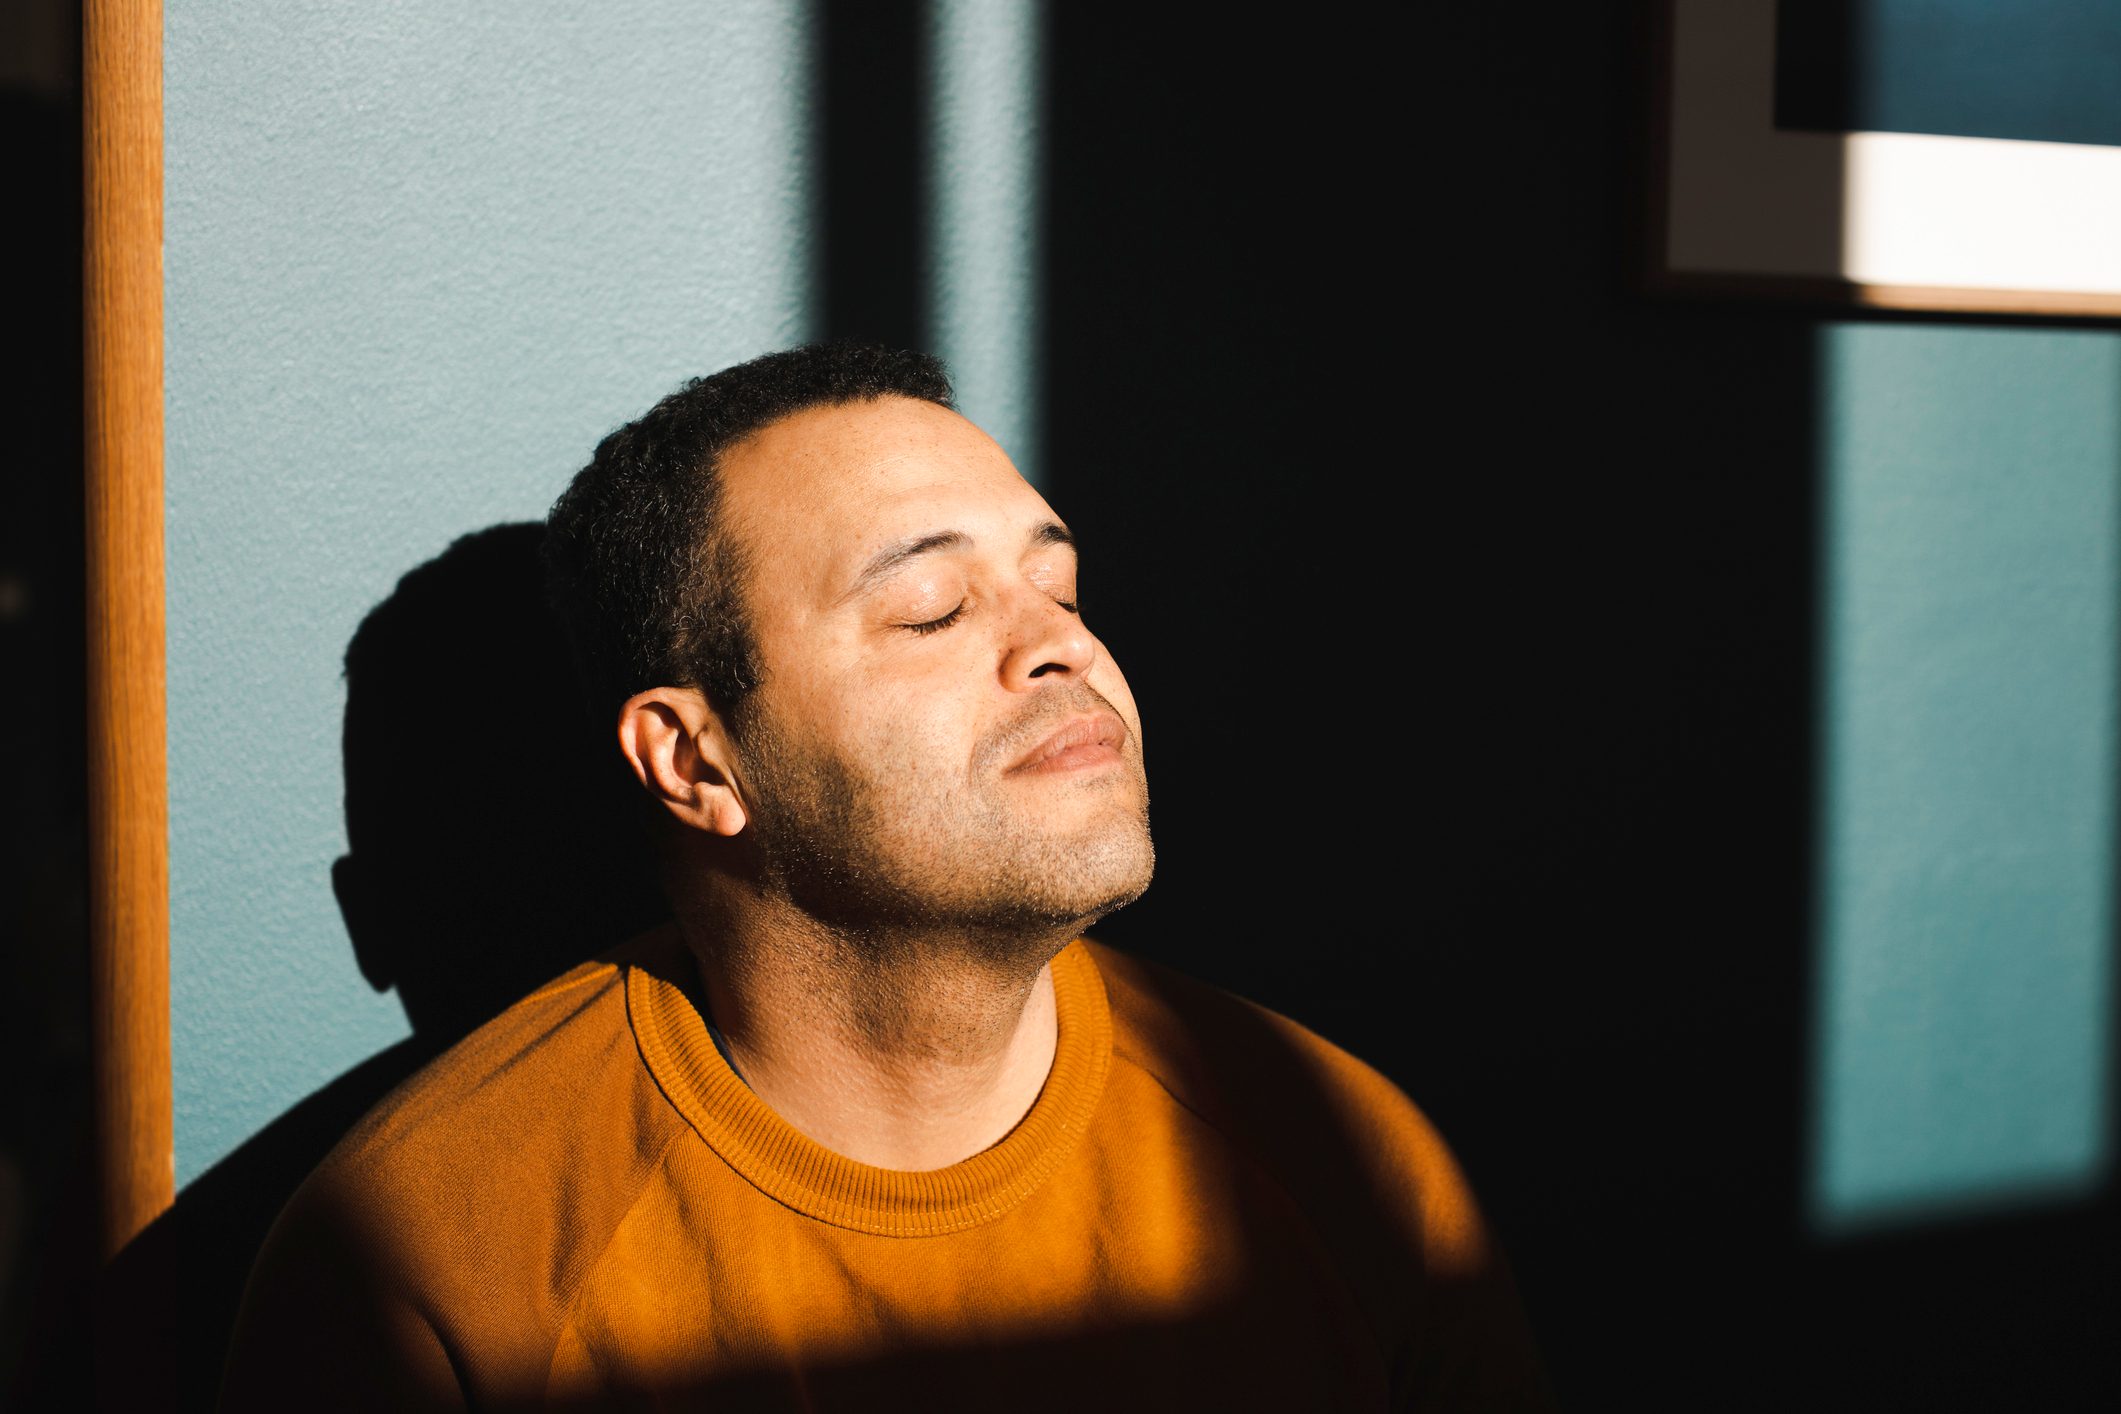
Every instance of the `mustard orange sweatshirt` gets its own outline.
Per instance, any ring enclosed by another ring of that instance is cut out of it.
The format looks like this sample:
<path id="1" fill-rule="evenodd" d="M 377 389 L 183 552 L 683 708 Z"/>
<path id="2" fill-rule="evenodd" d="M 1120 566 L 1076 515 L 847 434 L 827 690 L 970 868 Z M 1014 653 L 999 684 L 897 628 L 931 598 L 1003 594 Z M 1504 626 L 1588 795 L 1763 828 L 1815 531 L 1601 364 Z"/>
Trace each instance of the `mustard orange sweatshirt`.
<path id="1" fill-rule="evenodd" d="M 692 960 L 669 927 L 553 982 L 488 1024 L 385 1099 L 309 1178 L 281 1216 L 254 1269 L 227 1369 L 222 1406 L 231 1411 L 375 1409 L 1511 1409 L 1544 1407 L 1535 1365 L 1507 1279 L 1452 1157 L 1412 1103 L 1381 1075 L 1292 1022 L 1164 969 L 1083 941 L 1052 963 L 1059 1032 L 1053 1069 L 1029 1115 L 995 1147 L 943 1171 L 891 1172 L 839 1157 L 788 1126 L 731 1072 L 692 1002 Z"/>

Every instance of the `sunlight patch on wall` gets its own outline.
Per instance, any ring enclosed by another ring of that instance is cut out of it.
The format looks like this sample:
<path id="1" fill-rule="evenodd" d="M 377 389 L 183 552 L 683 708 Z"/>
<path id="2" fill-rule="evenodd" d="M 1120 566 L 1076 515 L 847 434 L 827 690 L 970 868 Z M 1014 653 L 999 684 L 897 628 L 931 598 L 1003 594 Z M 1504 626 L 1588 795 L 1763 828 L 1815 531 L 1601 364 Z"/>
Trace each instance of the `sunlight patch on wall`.
<path id="1" fill-rule="evenodd" d="M 2079 1195 L 2101 1179 L 2109 1160 L 2106 1087 L 2113 934 L 2117 592 L 2121 587 L 2121 340 L 2108 333 L 1857 325 L 1821 333 L 1821 756 L 1812 1221 L 1828 1233 Z"/>
<path id="2" fill-rule="evenodd" d="M 1039 53 L 1042 27 L 1040 0 L 933 0 L 931 55 L 932 132 L 928 296 L 937 353 L 951 366 L 963 411 L 997 440 L 1034 484 L 1040 480 L 1040 220 L 1042 89 Z"/>

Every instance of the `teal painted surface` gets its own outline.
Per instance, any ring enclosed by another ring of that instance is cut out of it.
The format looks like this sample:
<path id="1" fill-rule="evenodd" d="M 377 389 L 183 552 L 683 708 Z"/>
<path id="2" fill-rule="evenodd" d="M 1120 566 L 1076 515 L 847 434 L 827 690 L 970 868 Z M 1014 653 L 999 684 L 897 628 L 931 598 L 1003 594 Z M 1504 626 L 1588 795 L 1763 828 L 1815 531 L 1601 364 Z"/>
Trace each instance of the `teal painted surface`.
<path id="1" fill-rule="evenodd" d="M 934 136 L 930 145 L 931 179 L 929 301 L 938 354 L 952 367 L 960 408 L 994 437 L 1028 478 L 1039 483 L 1039 243 L 1042 98 L 1038 53 L 1043 20 L 1041 0 L 932 0 L 931 49 Z"/>
<path id="2" fill-rule="evenodd" d="M 2113 942 L 2117 545 L 2121 529 L 2121 339 L 2107 333 L 1859 325 L 1822 334 L 1822 680 L 1815 1219 L 1827 1231 L 2080 1192 L 2097 1182 L 2109 1160 L 2104 1087 Z"/>
<path id="3" fill-rule="evenodd" d="M 1872 131 L 2108 145 L 2121 144 L 2121 89 L 2113 80 L 2121 59 L 2121 11 L 2105 0 L 1908 0 L 1786 0 L 1778 8 L 1778 121 L 1833 131 Z"/>
<path id="4" fill-rule="evenodd" d="M 167 11 L 167 498 L 174 1074 L 179 1179 L 186 1182 L 300 1097 L 407 1031 L 400 1008 L 360 979 L 327 876 L 342 848 L 340 656 L 360 619 L 405 573 L 469 530 L 540 515 L 600 436 L 685 378 L 805 337 L 810 327 L 808 13 L 801 4 L 618 0 L 607 4 L 282 3 L 231 7 L 176 0 Z"/>

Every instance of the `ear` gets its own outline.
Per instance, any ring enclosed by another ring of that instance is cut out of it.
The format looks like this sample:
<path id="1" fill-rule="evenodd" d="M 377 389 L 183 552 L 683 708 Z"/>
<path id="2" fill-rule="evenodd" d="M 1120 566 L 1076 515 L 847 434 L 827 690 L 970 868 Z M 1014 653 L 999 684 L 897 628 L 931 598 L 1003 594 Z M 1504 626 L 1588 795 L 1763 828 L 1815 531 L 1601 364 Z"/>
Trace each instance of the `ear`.
<path id="1" fill-rule="evenodd" d="M 734 837 L 744 829 L 749 820 L 733 774 L 734 753 L 722 720 L 696 688 L 659 687 L 636 694 L 621 706 L 617 727 L 621 750 L 643 787 L 683 825 L 714 835 Z"/>

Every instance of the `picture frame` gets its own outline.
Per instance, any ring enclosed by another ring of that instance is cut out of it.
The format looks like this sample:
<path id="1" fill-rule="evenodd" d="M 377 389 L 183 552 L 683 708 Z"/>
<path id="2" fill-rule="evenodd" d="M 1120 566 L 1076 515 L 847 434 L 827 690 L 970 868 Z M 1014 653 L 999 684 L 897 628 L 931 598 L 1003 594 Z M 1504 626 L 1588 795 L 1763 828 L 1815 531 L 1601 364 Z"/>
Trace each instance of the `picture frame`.
<path id="1" fill-rule="evenodd" d="M 1653 0 L 1649 35 L 1651 104 L 1640 282 L 1652 295 L 1777 300 L 1843 308 L 2102 320 L 2121 319 L 2121 145 L 1900 131 L 1824 130 L 1777 126 L 1778 24 L 1776 0 Z"/>

